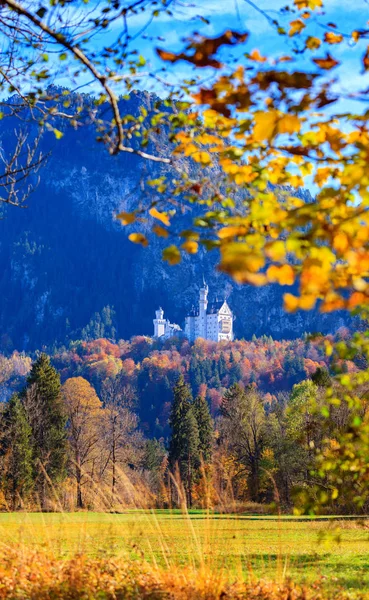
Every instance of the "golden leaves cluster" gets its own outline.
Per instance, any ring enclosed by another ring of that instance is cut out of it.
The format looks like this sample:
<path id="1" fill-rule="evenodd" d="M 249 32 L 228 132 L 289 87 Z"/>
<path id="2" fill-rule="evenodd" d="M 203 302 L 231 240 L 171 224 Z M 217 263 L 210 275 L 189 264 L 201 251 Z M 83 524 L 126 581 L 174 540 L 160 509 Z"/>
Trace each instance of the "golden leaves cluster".
<path id="1" fill-rule="evenodd" d="M 285 293 L 285 308 L 290 311 L 311 309 L 317 302 L 324 311 L 353 307 L 369 302 L 369 173 L 369 131 L 366 114 L 343 113 L 333 110 L 338 99 L 329 83 L 330 72 L 341 63 L 334 54 L 337 47 L 349 38 L 357 45 L 363 36 L 361 28 L 344 36 L 332 22 L 319 35 L 309 27 L 313 11 L 319 13 L 323 6 L 322 0 L 294 0 L 293 16 L 284 34 L 308 53 L 309 67 L 304 70 L 285 68 L 284 63 L 294 58 L 287 55 L 270 59 L 257 49 L 244 53 L 244 63 L 231 70 L 222 70 L 211 84 L 204 84 L 192 93 L 193 105 L 175 113 L 171 135 L 174 159 L 180 161 L 183 157 L 192 166 L 170 181 L 163 176 L 151 182 L 162 208 L 156 202 L 150 207 L 151 231 L 159 237 L 172 239 L 163 252 L 163 259 L 174 266 L 186 254 L 195 254 L 201 246 L 220 251 L 219 269 L 240 283 L 259 285 L 275 283 L 292 288 Z M 198 67 L 209 66 L 219 68 L 218 49 L 224 45 L 244 44 L 248 36 L 231 30 L 216 38 L 195 37 L 180 54 L 158 52 L 163 60 L 174 62 L 184 60 Z M 197 206 L 192 228 L 174 233 L 174 214 L 164 206 L 169 193 L 171 203 L 190 209 Z M 133 227 L 140 221 L 139 212 L 118 214 L 123 224 Z M 148 241 L 147 235 L 134 230 L 130 235 L 131 241 L 146 246 Z M 313 185 L 317 193 L 314 199 L 300 189 Z M 361 66 L 369 68 L 368 51 L 366 47 Z"/>
<path id="2" fill-rule="evenodd" d="M 285 308 L 290 311 L 311 309 L 318 301 L 323 311 L 352 307 L 369 301 L 369 217 L 367 213 L 369 198 L 369 178 L 366 167 L 369 157 L 369 132 L 362 119 L 351 116 L 327 116 L 319 110 L 331 101 L 326 87 L 308 74 L 269 69 L 252 71 L 238 67 L 232 75 L 221 75 L 210 90 L 203 89 L 194 96 L 195 102 L 203 107 L 201 114 L 204 127 L 178 132 L 176 153 L 191 157 L 203 167 L 211 165 L 221 170 L 222 180 L 234 191 L 229 195 L 215 195 L 205 202 L 203 185 L 199 185 L 198 203 L 214 207 L 214 198 L 224 209 L 205 213 L 201 225 L 217 236 L 207 244 L 220 250 L 219 269 L 228 274 L 239 283 L 262 285 L 272 282 L 285 286 L 297 285 L 293 292 L 285 294 Z M 306 185 L 309 177 L 320 190 L 314 200 L 295 190 Z M 325 57 L 313 59 L 322 71 L 329 70 L 339 62 L 327 52 Z M 326 32 L 325 41 L 332 46 L 342 42 L 340 34 Z M 303 93 L 300 105 L 295 99 L 296 89 Z M 255 63 L 255 54 L 248 59 Z"/>

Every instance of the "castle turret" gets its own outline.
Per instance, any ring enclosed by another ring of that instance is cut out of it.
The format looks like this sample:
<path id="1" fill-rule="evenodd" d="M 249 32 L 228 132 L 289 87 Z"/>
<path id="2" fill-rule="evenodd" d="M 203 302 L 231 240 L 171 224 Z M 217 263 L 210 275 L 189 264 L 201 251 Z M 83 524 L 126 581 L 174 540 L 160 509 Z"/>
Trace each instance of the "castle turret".
<path id="1" fill-rule="evenodd" d="M 166 322 L 164 318 L 164 312 L 162 308 L 160 307 L 155 313 L 156 317 L 153 321 L 154 327 L 154 337 L 158 338 L 164 336 L 165 332 L 165 326 Z"/>
<path id="2" fill-rule="evenodd" d="M 208 295 L 208 287 L 204 280 L 204 286 L 200 289 L 199 300 L 199 337 L 202 337 L 206 339 L 207 335 L 207 317 Z"/>

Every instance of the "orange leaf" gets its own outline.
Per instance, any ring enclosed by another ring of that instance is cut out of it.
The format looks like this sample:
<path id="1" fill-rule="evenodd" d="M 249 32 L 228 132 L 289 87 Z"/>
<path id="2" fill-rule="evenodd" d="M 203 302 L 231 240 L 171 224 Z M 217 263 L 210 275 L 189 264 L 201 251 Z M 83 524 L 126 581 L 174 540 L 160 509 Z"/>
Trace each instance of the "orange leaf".
<path id="1" fill-rule="evenodd" d="M 313 59 L 313 62 L 319 67 L 326 70 L 329 70 L 339 65 L 340 63 L 336 60 L 328 53 L 327 53 L 325 58 L 320 58 Z"/>
<path id="2" fill-rule="evenodd" d="M 191 240 L 187 240 L 181 245 L 182 249 L 186 251 L 189 254 L 196 254 L 198 250 L 198 243 L 195 241 Z"/>
<path id="3" fill-rule="evenodd" d="M 369 47 L 368 45 L 365 55 L 363 57 L 363 63 L 364 69 L 366 72 L 369 68 Z"/>
<path id="4" fill-rule="evenodd" d="M 282 133 L 286 133 L 291 134 L 300 131 L 301 125 L 299 118 L 295 115 L 284 115 L 278 122 L 278 132 L 282 134 Z"/>
<path id="5" fill-rule="evenodd" d="M 128 225 L 133 223 L 136 219 L 136 217 L 134 213 L 124 212 L 122 212 L 118 214 L 116 218 L 121 221 L 122 224 L 124 225 Z"/>
<path id="6" fill-rule="evenodd" d="M 148 241 L 146 237 L 141 233 L 131 233 L 128 237 L 129 240 L 134 243 L 140 244 L 144 247 L 147 247 L 148 245 Z"/>
<path id="7" fill-rule="evenodd" d="M 295 35 L 300 33 L 306 26 L 304 22 L 300 19 L 296 19 L 298 20 L 291 21 L 290 24 L 289 36 L 291 37 Z"/>
<path id="8" fill-rule="evenodd" d="M 269 281 L 273 282 L 277 282 L 281 285 L 293 285 L 294 281 L 294 273 L 292 267 L 289 265 L 284 265 L 279 267 L 275 265 L 271 265 L 267 270 L 267 277 Z"/>
<path id="9" fill-rule="evenodd" d="M 267 58 L 261 55 L 258 49 L 255 49 L 247 56 L 249 59 L 254 61 L 263 63 L 266 62 Z"/>
<path id="10" fill-rule="evenodd" d="M 152 231 L 159 237 L 167 238 L 169 234 L 169 232 L 163 227 L 159 225 L 155 225 L 152 227 Z"/>
<path id="11" fill-rule="evenodd" d="M 162 60 L 172 62 L 176 62 L 178 59 L 177 55 L 175 53 L 167 51 L 157 48 L 156 51 L 159 56 Z"/>
<path id="12" fill-rule="evenodd" d="M 332 45 L 341 43 L 343 41 L 343 37 L 342 34 L 337 34 L 333 32 L 326 32 L 324 38 L 324 40 L 328 43 Z"/>

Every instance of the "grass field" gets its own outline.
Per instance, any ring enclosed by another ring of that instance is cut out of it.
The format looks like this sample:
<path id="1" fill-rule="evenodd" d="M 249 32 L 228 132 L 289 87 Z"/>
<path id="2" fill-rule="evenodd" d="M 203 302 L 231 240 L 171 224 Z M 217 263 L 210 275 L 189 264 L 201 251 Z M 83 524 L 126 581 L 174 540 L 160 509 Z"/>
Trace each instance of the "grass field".
<path id="1" fill-rule="evenodd" d="M 176 566 L 200 567 L 204 565 L 212 570 L 226 572 L 232 580 L 252 576 L 278 580 L 290 577 L 298 583 L 310 583 L 323 579 L 328 588 L 343 587 L 348 590 L 369 591 L 369 529 L 366 521 L 304 519 L 226 515 L 210 515 L 200 511 L 189 514 L 166 511 L 145 512 L 141 511 L 129 511 L 123 514 L 83 513 L 44 514 L 40 513 L 12 513 L 0 514 L 0 540 L 4 551 L 13 546 L 50 551 L 58 557 L 65 558 L 81 553 L 94 557 L 109 557 L 143 559 L 153 564 L 171 569 Z"/>

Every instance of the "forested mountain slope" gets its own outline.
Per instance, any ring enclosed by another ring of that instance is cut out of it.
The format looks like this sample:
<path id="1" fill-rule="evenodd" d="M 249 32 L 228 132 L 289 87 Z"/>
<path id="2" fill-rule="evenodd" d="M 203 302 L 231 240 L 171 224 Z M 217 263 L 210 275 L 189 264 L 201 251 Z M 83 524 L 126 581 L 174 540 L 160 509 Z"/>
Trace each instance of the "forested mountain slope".
<path id="1" fill-rule="evenodd" d="M 184 259 L 180 265 L 171 267 L 162 262 L 157 239 L 146 250 L 127 241 L 126 232 L 114 217 L 117 212 L 133 208 L 141 177 L 148 168 L 151 176 L 168 167 L 150 164 L 137 156 L 126 154 L 112 157 L 95 140 L 95 132 L 91 126 L 78 129 L 68 128 L 60 141 L 51 133 L 46 133 L 42 141 L 43 151 L 52 153 L 42 171 L 40 184 L 28 201 L 28 209 L 10 207 L 4 211 L 0 223 L 0 324 L 1 331 L 0 351 L 9 351 L 14 348 L 30 350 L 80 337 L 90 338 L 105 336 L 125 339 L 137 334 L 152 334 L 152 317 L 158 305 L 162 305 L 168 318 L 182 325 L 187 311 L 197 301 L 199 288 L 205 276 L 210 288 L 210 295 L 226 296 L 236 316 L 236 334 L 238 338 L 266 334 L 276 339 L 298 337 L 304 332 L 331 332 L 348 323 L 347 315 L 337 313 L 324 315 L 314 312 L 285 315 L 282 306 L 283 289 L 279 287 L 258 288 L 240 287 L 213 269 L 217 255 L 201 253 Z M 154 99 L 147 93 L 134 93 L 126 103 L 127 111 L 135 115 L 143 105 L 149 108 Z M 0 121 L 0 135 L 3 145 L 13 133 L 15 125 L 10 118 Z M 161 151 L 171 150 L 162 136 Z M 87 102 L 86 98 L 75 96 L 75 102 Z M 102 312 L 105 306 L 114 307 L 115 315 L 109 310 Z"/>

